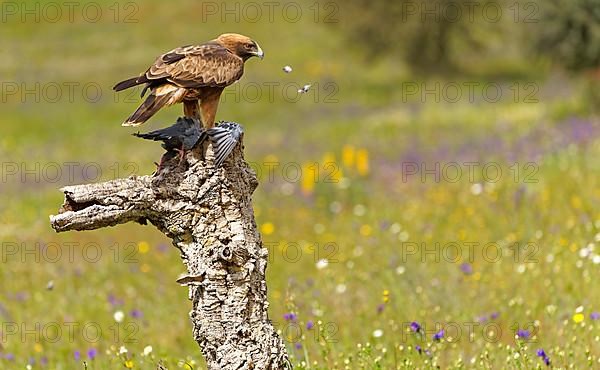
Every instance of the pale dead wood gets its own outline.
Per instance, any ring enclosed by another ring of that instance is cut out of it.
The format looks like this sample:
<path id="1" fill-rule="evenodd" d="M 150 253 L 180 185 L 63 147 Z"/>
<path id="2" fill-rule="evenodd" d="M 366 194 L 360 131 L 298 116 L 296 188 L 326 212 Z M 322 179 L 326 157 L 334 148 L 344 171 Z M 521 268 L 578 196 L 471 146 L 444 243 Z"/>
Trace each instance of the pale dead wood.
<path id="1" fill-rule="evenodd" d="M 133 221 L 144 224 L 148 221 L 170 238 L 179 250 L 188 271 L 176 281 L 188 287 L 192 308 L 190 315 L 192 321 L 194 338 L 198 343 L 210 369 L 282 369 L 291 368 L 285 346 L 269 319 L 265 273 L 267 265 L 267 250 L 263 246 L 254 218 L 251 196 L 258 184 L 256 176 L 243 157 L 243 145 L 239 143 L 221 169 L 212 165 L 211 149 L 209 143 L 188 153 L 182 164 L 176 157 L 164 164 L 159 174 L 152 176 L 137 176 L 95 184 L 68 186 L 62 189 L 66 199 L 58 215 L 50 216 L 51 226 L 58 232 L 73 230 L 91 230 Z M 206 152 L 207 160 L 201 159 Z"/>

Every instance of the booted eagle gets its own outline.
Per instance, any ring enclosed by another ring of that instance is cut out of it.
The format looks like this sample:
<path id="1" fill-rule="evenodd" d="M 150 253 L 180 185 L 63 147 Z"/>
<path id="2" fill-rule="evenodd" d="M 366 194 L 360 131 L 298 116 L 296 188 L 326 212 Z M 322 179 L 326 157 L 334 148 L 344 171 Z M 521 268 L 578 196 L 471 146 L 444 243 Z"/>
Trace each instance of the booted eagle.
<path id="1" fill-rule="evenodd" d="M 258 44 L 248 37 L 238 34 L 229 33 L 203 44 L 180 47 L 159 56 L 146 72 L 138 76 L 120 82 L 112 88 L 117 92 L 138 85 L 145 84 L 142 95 L 149 89 L 150 95 L 123 124 L 123 126 L 137 126 L 145 122 L 163 107 L 183 102 L 184 107 L 184 116 L 201 119 L 206 129 L 214 127 L 215 117 L 221 93 L 225 87 L 230 85 L 241 78 L 244 70 L 244 63 L 251 57 L 256 56 L 262 59 L 264 54 Z"/>

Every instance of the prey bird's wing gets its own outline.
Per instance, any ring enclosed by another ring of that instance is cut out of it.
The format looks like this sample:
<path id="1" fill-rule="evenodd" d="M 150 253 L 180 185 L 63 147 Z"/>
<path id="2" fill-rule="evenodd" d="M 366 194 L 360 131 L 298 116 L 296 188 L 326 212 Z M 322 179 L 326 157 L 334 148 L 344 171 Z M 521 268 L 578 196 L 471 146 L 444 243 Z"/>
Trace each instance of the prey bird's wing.
<path id="1" fill-rule="evenodd" d="M 150 83 L 165 80 L 181 87 L 191 88 L 206 87 L 226 87 L 242 77 L 244 64 L 242 59 L 230 52 L 224 47 L 216 43 L 208 43 L 201 45 L 180 47 L 160 56 L 146 72 L 143 77 Z"/>
<path id="2" fill-rule="evenodd" d="M 243 133 L 243 129 L 239 124 L 232 122 L 222 122 L 217 126 L 206 131 L 213 144 L 213 149 L 215 158 L 214 161 L 216 167 L 220 167 L 225 160 L 232 151 L 239 141 Z"/>

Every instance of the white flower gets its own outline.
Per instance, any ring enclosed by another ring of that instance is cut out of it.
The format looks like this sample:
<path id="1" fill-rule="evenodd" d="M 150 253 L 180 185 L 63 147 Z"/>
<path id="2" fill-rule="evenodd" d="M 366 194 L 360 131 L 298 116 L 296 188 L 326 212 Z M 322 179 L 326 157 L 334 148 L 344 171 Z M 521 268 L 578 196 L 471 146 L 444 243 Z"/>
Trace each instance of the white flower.
<path id="1" fill-rule="evenodd" d="M 326 259 L 319 259 L 316 264 L 316 268 L 320 270 L 326 268 L 328 265 L 328 260 Z"/>
<path id="2" fill-rule="evenodd" d="M 286 73 L 291 73 L 292 71 L 292 67 L 288 65 L 287 65 L 283 67 L 283 71 Z"/>
<path id="3" fill-rule="evenodd" d="M 147 346 L 143 349 L 143 356 L 147 356 L 151 354 L 153 350 L 152 346 L 149 345 Z"/>
<path id="4" fill-rule="evenodd" d="M 359 217 L 365 215 L 367 210 L 365 206 L 361 204 L 357 204 L 354 208 L 353 211 L 354 215 Z"/>
<path id="5" fill-rule="evenodd" d="M 380 329 L 376 329 L 375 331 L 374 329 L 372 336 L 373 334 L 373 337 L 377 338 L 382 337 L 383 333 L 384 332 Z"/>
<path id="6" fill-rule="evenodd" d="M 470 189 L 471 193 L 475 195 L 478 195 L 482 193 L 483 187 L 480 183 L 476 183 L 472 185 Z"/>
<path id="7" fill-rule="evenodd" d="M 336 292 L 340 294 L 342 294 L 346 291 L 347 287 L 346 285 L 342 283 L 343 284 L 338 284 L 336 287 Z"/>
<path id="8" fill-rule="evenodd" d="M 128 350 L 123 346 L 121 346 L 119 350 L 119 354 L 123 354 L 128 352 Z"/>
<path id="9" fill-rule="evenodd" d="M 120 311 L 116 311 L 113 316 L 115 321 L 118 323 L 122 322 L 125 316 L 123 312 L 119 310 Z"/>

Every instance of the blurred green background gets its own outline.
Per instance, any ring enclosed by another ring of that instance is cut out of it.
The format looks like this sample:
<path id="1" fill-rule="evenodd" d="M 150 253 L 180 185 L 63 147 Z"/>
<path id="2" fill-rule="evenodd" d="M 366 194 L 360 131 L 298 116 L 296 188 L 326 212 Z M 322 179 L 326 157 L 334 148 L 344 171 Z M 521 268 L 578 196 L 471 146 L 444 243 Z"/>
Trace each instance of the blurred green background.
<path id="1" fill-rule="evenodd" d="M 191 335 L 187 290 L 174 282 L 184 267 L 170 241 L 151 226 L 131 224 L 90 232 L 53 233 L 47 220 L 62 204 L 61 186 L 152 173 L 162 151 L 159 145 L 130 136 L 138 130 L 119 126 L 140 102 L 137 91 L 114 94 L 111 88 L 116 82 L 143 72 L 156 56 L 175 47 L 207 41 L 224 32 L 241 32 L 258 41 L 267 57 L 249 60 L 243 80 L 225 90 L 216 119 L 237 121 L 245 126 L 245 153 L 262 181 L 254 196 L 255 214 L 271 260 L 267 271 L 271 317 L 285 339 L 296 369 L 495 368 L 596 368 L 600 366 L 600 251 L 599 124 L 600 2 L 596 0 L 556 1 L 289 1 L 277 2 L 165 1 L 107 2 L 60 2 L 2 1 L 0 11 L 1 156 L 0 233 L 3 242 L 0 287 L 0 369 L 70 369 L 155 368 L 159 360 L 170 368 L 204 369 L 200 352 Z M 163 110 L 140 129 L 145 132 L 171 124 L 182 110 L 177 106 Z M 313 85 L 305 95 L 296 91 L 306 84 Z"/>

